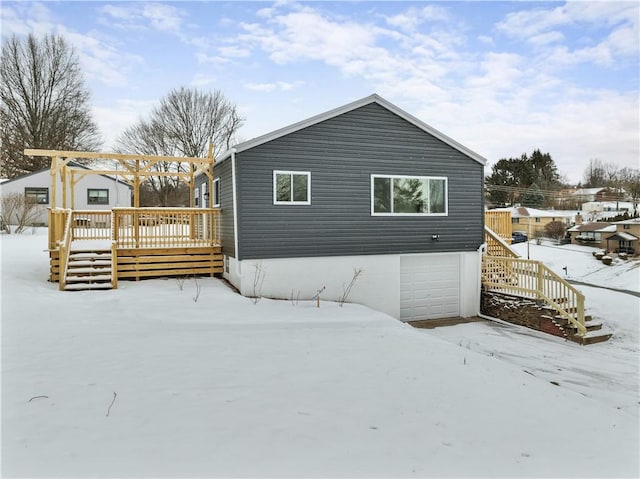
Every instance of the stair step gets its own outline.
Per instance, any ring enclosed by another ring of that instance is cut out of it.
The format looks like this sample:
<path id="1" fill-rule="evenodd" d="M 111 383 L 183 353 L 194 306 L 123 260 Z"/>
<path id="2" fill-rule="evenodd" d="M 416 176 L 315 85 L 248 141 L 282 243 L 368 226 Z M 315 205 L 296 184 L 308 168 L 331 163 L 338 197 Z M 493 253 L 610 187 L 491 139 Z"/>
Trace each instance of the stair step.
<path id="1" fill-rule="evenodd" d="M 66 282 L 69 283 L 73 282 L 74 283 L 82 282 L 87 283 L 102 282 L 106 281 L 110 282 L 112 278 L 111 274 L 99 274 L 95 275 L 71 275 L 66 277 Z"/>
<path id="2" fill-rule="evenodd" d="M 568 338 L 572 341 L 578 343 L 582 345 L 587 345 L 594 344 L 607 341 L 612 337 L 612 333 L 604 333 L 599 331 L 587 333 L 583 336 L 577 336 L 575 335 Z"/>
<path id="3" fill-rule="evenodd" d="M 90 276 L 93 274 L 97 275 L 101 275 L 107 273 L 111 273 L 111 268 L 109 264 L 108 266 L 95 268 L 87 267 L 77 267 L 79 268 L 72 267 L 67 270 L 67 276 L 80 276 L 85 275 Z"/>
<path id="4" fill-rule="evenodd" d="M 66 284 L 64 290 L 67 291 L 71 291 L 92 290 L 107 290 L 112 289 L 111 283 L 76 283 L 74 284 Z"/>
<path id="5" fill-rule="evenodd" d="M 83 251 L 85 252 L 78 251 L 75 252 L 70 252 L 69 259 L 77 259 L 81 260 L 84 259 L 88 260 L 97 259 L 111 259 L 111 251 Z"/>
<path id="6" fill-rule="evenodd" d="M 68 267 L 83 266 L 90 266 L 94 267 L 107 266 L 111 266 L 111 259 L 79 260 L 73 259 L 75 258 L 70 258 L 70 261 L 68 263 Z"/>

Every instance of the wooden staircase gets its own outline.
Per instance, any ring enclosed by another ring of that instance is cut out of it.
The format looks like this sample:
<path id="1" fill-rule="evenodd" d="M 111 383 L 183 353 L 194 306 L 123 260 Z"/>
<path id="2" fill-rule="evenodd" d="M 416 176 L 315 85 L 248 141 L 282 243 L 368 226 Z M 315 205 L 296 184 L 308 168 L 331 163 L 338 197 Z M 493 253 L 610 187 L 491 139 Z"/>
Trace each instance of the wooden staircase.
<path id="1" fill-rule="evenodd" d="M 67 265 L 64 286 L 64 291 L 95 290 L 105 290 L 112 289 L 114 285 L 113 281 L 113 277 L 115 273 L 112 263 L 112 255 L 110 250 L 98 249 L 96 250 L 82 250 L 70 251 L 67 261 Z"/>
<path id="2" fill-rule="evenodd" d="M 562 330 L 564 331 L 566 339 L 582 345 L 588 345 L 607 341 L 612 337 L 612 333 L 609 333 L 602 331 L 603 323 L 599 321 L 594 321 L 591 315 L 585 315 L 584 319 L 587 331 L 584 335 L 579 335 L 576 327 L 568 321 L 563 316 L 556 316 L 553 320 L 556 325 Z"/>
<path id="3" fill-rule="evenodd" d="M 503 235 L 499 235 L 485 225 L 485 240 L 487 244 L 487 253 L 483 255 L 482 274 L 483 295 L 490 294 L 505 294 L 510 297 L 507 301 L 520 299 L 520 304 L 512 303 L 511 310 L 499 306 L 499 300 L 492 304 L 489 298 L 483 298 L 483 305 L 491 305 L 492 313 L 494 317 L 552 334 L 583 345 L 592 344 L 607 341 L 613 335 L 602 330 L 602 323 L 593 320 L 590 316 L 584 314 L 584 295 L 578 290 L 539 261 L 521 259 L 511 248 Z M 534 314 L 531 301 L 544 307 L 546 312 L 540 311 L 537 319 L 529 318 L 523 319 L 523 315 Z"/>

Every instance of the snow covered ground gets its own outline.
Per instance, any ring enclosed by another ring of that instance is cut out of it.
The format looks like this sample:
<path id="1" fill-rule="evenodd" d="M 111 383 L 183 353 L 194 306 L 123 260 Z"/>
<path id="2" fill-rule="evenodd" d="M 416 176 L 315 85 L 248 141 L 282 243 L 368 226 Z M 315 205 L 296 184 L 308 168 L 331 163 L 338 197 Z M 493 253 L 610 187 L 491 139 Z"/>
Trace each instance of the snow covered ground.
<path id="1" fill-rule="evenodd" d="M 610 342 L 583 347 L 529 330 L 492 323 L 475 323 L 420 331 L 365 307 L 322 302 L 319 310 L 313 303 L 261 300 L 257 304 L 236 294 L 218 279 L 199 279 L 200 295 L 193 279 L 186 280 L 181 290 L 176 280 L 120 281 L 118 291 L 61 293 L 47 279 L 46 235 L 38 235 L 0 236 L 2 251 L 2 477 L 619 477 L 639 477 L 639 297 L 585 286 L 588 313 L 603 320 L 616 333 Z M 590 254 L 531 244 L 530 254 L 560 272 L 565 265 L 573 278 L 638 290 L 638 269 L 616 266 L 602 271 Z"/>

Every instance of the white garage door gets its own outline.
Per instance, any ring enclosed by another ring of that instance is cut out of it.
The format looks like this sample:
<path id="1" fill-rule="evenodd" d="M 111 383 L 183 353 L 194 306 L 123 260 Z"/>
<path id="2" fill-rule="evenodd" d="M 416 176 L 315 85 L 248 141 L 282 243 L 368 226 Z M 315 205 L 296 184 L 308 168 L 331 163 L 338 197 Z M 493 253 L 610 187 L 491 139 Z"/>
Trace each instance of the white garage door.
<path id="1" fill-rule="evenodd" d="M 417 255 L 417 256 L 401 256 L 400 307 L 400 320 L 407 321 L 455 317 L 460 315 L 460 255 Z"/>

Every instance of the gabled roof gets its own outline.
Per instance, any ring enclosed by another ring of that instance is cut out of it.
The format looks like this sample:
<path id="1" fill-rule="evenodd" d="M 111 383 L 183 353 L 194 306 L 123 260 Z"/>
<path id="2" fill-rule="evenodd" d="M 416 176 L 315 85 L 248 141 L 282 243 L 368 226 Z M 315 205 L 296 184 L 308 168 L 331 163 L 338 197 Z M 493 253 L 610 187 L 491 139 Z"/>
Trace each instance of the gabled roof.
<path id="1" fill-rule="evenodd" d="M 487 164 L 487 159 L 467 148 L 456 141 L 430 126 L 376 94 L 372 95 L 293 124 L 247 141 L 238 144 L 229 150 L 225 151 L 217 161 L 222 161 L 229 157 L 232 151 L 239 152 L 247 150 L 276 139 L 324 121 L 370 104 L 375 103 L 395 114 L 427 133 L 435 137 L 474 160 L 483 165 Z"/>
<path id="2" fill-rule="evenodd" d="M 618 232 L 613 235 L 606 238 L 606 240 L 631 241 L 636 241 L 639 239 L 634 235 L 629 233 L 623 232 Z"/>
<path id="3" fill-rule="evenodd" d="M 7 180 L 1 181 L 2 184 L 6 184 L 14 181 L 21 180 L 30 176 L 42 173 L 46 171 L 50 171 L 50 168 L 45 168 L 40 170 L 29 173 Z M 91 168 L 73 161 L 68 161 L 67 165 L 73 168 L 80 169 L 91 170 Z M 125 182 L 116 178 L 103 174 L 98 175 L 119 183 L 126 186 L 131 189 L 133 187 Z"/>

